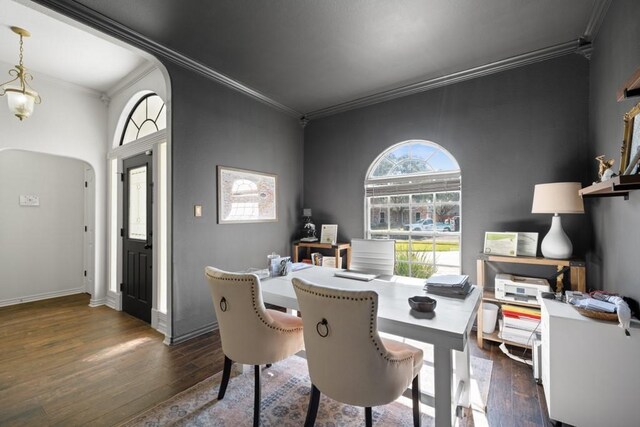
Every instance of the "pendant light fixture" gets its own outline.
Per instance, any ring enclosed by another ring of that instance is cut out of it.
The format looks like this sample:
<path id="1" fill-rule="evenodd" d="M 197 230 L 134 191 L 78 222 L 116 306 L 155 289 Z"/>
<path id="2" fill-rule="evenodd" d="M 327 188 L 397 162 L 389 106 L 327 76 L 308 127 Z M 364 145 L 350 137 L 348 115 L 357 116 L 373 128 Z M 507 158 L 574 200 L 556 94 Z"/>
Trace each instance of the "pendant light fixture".
<path id="1" fill-rule="evenodd" d="M 21 28 L 12 26 L 11 29 L 14 33 L 18 34 L 20 38 L 19 45 L 19 64 L 14 68 L 9 70 L 8 74 L 15 77 L 4 83 L 0 84 L 0 96 L 7 96 L 8 105 L 11 112 L 22 121 L 24 119 L 30 117 L 33 112 L 34 104 L 41 104 L 41 99 L 37 92 L 30 87 L 28 83 L 33 80 L 33 76 L 29 74 L 23 64 L 23 37 L 29 37 L 31 33 Z"/>

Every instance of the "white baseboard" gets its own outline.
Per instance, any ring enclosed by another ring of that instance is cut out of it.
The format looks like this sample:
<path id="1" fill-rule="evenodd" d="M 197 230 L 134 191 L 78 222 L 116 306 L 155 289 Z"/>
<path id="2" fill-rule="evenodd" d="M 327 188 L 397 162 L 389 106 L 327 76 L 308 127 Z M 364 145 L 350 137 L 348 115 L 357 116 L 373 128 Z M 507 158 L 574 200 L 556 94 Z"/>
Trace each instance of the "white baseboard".
<path id="1" fill-rule="evenodd" d="M 180 336 L 178 337 L 171 337 L 169 340 L 168 336 L 165 340 L 165 343 L 167 343 L 167 338 L 169 341 L 169 345 L 173 345 L 181 343 L 193 338 L 218 329 L 218 323 L 217 321 L 196 330 Z"/>
<path id="2" fill-rule="evenodd" d="M 166 335 L 167 329 L 167 314 L 159 311 L 155 309 L 152 309 L 151 314 L 151 326 L 162 334 Z"/>
<path id="3" fill-rule="evenodd" d="M 96 307 L 106 305 L 107 301 L 107 299 L 106 297 L 98 299 L 94 299 L 93 296 L 90 300 L 89 305 L 89 307 Z"/>
<path id="4" fill-rule="evenodd" d="M 110 291 L 110 289 L 107 293 L 106 301 L 106 305 L 111 308 L 118 311 L 122 311 L 122 294 L 118 292 Z"/>
<path id="5" fill-rule="evenodd" d="M 84 285 L 83 287 L 44 293 L 34 295 L 8 299 L 4 300 L 0 300 L 0 307 L 14 305 L 23 303 L 36 301 L 60 297 L 65 296 L 78 294 L 85 293 Z"/>

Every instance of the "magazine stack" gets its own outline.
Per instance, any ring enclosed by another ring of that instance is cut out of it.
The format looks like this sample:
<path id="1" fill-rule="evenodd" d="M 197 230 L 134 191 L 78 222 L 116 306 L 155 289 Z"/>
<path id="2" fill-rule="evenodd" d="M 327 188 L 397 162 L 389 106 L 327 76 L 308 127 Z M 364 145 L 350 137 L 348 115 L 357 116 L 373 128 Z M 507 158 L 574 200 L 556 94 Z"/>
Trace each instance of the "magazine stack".
<path id="1" fill-rule="evenodd" d="M 471 291 L 473 287 L 471 285 L 468 280 L 469 275 L 439 275 L 437 276 L 433 276 L 428 279 L 424 289 L 430 294 L 464 299 Z"/>

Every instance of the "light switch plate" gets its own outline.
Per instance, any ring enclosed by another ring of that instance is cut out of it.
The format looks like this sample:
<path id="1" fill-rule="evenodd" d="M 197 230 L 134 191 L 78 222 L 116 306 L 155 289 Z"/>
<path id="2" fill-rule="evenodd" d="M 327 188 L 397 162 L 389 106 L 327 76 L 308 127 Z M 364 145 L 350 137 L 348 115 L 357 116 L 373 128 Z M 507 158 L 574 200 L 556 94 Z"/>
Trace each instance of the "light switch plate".
<path id="1" fill-rule="evenodd" d="M 39 206 L 39 196 L 33 195 L 20 195 L 19 198 L 19 205 L 22 206 Z"/>
<path id="2" fill-rule="evenodd" d="M 201 217 L 202 215 L 202 206 L 200 205 L 194 205 L 194 216 L 197 217 Z"/>

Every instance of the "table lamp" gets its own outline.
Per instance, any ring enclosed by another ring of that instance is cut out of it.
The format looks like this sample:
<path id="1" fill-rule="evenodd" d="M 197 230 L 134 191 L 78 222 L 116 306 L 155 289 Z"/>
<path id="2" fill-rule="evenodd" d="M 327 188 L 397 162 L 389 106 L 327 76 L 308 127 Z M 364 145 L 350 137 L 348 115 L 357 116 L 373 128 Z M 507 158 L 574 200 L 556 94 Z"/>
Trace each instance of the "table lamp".
<path id="1" fill-rule="evenodd" d="M 545 258 L 560 259 L 566 259 L 571 257 L 573 248 L 570 240 L 562 228 L 560 214 L 580 214 L 584 213 L 583 199 L 578 195 L 581 188 L 581 184 L 577 182 L 561 182 L 559 183 L 553 183 L 539 184 L 535 185 L 532 209 L 532 213 L 549 213 L 554 214 L 550 230 L 543 240 L 541 246 L 542 253 Z"/>

